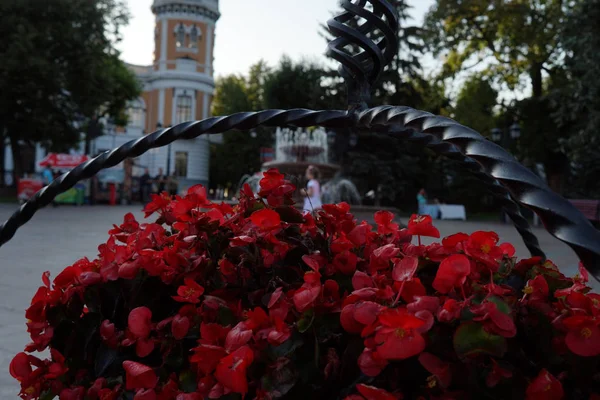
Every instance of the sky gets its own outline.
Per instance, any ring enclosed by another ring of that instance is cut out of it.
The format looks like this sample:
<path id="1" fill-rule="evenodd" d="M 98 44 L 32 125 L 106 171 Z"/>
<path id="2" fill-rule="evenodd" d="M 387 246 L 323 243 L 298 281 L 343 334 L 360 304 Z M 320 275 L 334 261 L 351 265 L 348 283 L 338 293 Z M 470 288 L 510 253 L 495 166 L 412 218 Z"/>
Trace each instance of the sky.
<path id="1" fill-rule="evenodd" d="M 286 54 L 295 60 L 305 58 L 320 62 L 324 62 L 325 41 L 319 34 L 319 23 L 325 23 L 331 16 L 331 12 L 339 9 L 337 0 L 220 0 L 221 17 L 217 23 L 216 33 L 214 70 L 217 76 L 231 74 L 246 74 L 251 65 L 263 58 L 269 65 L 276 65 L 282 55 Z M 127 0 L 132 17 L 129 24 L 124 30 L 124 40 L 117 46 L 122 52 L 122 58 L 129 63 L 141 65 L 151 65 L 154 43 L 154 17 L 150 9 L 153 0 Z M 435 0 L 408 0 L 413 7 L 411 13 L 414 19 L 413 23 L 421 23 L 424 14 Z"/>

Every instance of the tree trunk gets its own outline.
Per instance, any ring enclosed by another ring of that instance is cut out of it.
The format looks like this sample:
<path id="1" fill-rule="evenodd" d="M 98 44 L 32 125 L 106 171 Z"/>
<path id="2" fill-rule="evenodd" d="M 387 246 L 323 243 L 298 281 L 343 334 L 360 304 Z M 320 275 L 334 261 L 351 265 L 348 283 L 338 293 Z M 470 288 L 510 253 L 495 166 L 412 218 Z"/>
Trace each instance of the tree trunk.
<path id="1" fill-rule="evenodd" d="M 530 74 L 532 86 L 532 97 L 537 98 L 541 97 L 543 94 L 543 90 L 542 67 L 542 63 L 532 63 Z"/>
<path id="2" fill-rule="evenodd" d="M 24 167 L 23 169 L 23 161 L 21 151 L 21 149 L 17 135 L 9 134 L 11 150 L 13 159 L 13 181 L 16 186 L 17 181 L 23 176 Z"/>

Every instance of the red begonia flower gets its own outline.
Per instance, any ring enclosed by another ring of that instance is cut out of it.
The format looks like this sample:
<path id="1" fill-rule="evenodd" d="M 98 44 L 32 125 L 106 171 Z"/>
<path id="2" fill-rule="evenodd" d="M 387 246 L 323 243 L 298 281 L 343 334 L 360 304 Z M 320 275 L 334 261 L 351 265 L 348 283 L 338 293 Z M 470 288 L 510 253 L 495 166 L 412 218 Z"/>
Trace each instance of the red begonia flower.
<path id="1" fill-rule="evenodd" d="M 148 338 L 141 338 L 136 341 L 136 353 L 138 357 L 143 358 L 149 355 L 154 350 L 155 344 L 153 340 Z"/>
<path id="2" fill-rule="evenodd" d="M 508 370 L 503 368 L 493 359 L 491 359 L 492 363 L 492 368 L 486 378 L 486 385 L 489 387 L 494 387 L 503 379 L 507 379 L 512 377 L 512 372 Z"/>
<path id="3" fill-rule="evenodd" d="M 432 285 L 434 289 L 441 293 L 445 294 L 449 292 L 455 287 L 463 285 L 467 276 L 469 275 L 471 268 L 471 262 L 466 256 L 459 254 L 450 256 L 441 262 Z"/>
<path id="4" fill-rule="evenodd" d="M 196 304 L 200 302 L 200 298 L 204 292 L 204 288 L 192 279 L 188 278 L 184 278 L 184 285 L 180 286 L 177 290 L 178 296 L 173 296 L 173 299 L 179 302 L 182 302 Z"/>
<path id="5" fill-rule="evenodd" d="M 133 400 L 155 400 L 157 399 L 156 392 L 152 389 L 139 389 L 135 394 L 133 398 Z"/>
<path id="6" fill-rule="evenodd" d="M 144 338 L 148 337 L 151 331 L 151 324 L 152 312 L 149 308 L 145 307 L 138 307 L 130 311 L 128 318 L 128 327 L 130 332 L 137 338 Z"/>
<path id="7" fill-rule="evenodd" d="M 347 238 L 356 246 L 361 246 L 367 243 L 367 238 L 372 229 L 370 224 L 365 222 L 360 224 L 355 227 L 348 233 Z"/>
<path id="8" fill-rule="evenodd" d="M 504 252 L 501 248 L 497 246 L 499 239 L 498 235 L 494 232 L 477 231 L 471 234 L 465 246 L 465 250 L 466 254 L 489 267 L 495 272 L 499 266 L 499 262 L 504 256 Z"/>
<path id="9" fill-rule="evenodd" d="M 358 290 L 364 288 L 373 287 L 374 285 L 373 279 L 367 274 L 361 271 L 356 270 L 354 274 L 352 280 L 352 285 L 355 290 Z"/>
<path id="10" fill-rule="evenodd" d="M 526 400 L 562 400 L 564 397 L 564 393 L 562 385 L 558 379 L 557 379 L 545 369 L 542 369 L 539 374 L 529 385 L 526 391 Z"/>
<path id="11" fill-rule="evenodd" d="M 267 231 L 280 227 L 281 222 L 281 218 L 279 214 L 273 210 L 267 209 L 263 209 L 253 213 L 250 217 L 252 223 L 260 229 L 260 230 Z"/>
<path id="12" fill-rule="evenodd" d="M 345 275 L 352 275 L 356 270 L 356 266 L 358 261 L 358 257 L 354 253 L 350 251 L 345 251 L 338 254 L 334 257 L 333 264 L 336 270 L 337 271 Z"/>
<path id="13" fill-rule="evenodd" d="M 243 346 L 220 361 L 216 368 L 215 377 L 222 385 L 233 392 L 241 394 L 244 396 L 248 391 L 248 384 L 246 374 L 246 370 L 252 363 L 254 358 L 253 351 L 247 346 Z"/>
<path id="14" fill-rule="evenodd" d="M 190 361 L 197 364 L 198 369 L 205 374 L 209 374 L 213 372 L 219 363 L 227 354 L 224 348 L 218 346 L 208 345 L 201 344 L 201 345 L 193 349 L 194 353 L 191 357 Z"/>
<path id="15" fill-rule="evenodd" d="M 508 338 L 514 337 L 517 332 L 513 318 L 499 310 L 496 304 L 490 301 L 485 301 L 477 306 L 471 307 L 470 311 L 477 315 L 472 319 L 475 321 L 479 321 L 483 322 L 483 327 L 487 332 L 499 335 Z"/>
<path id="16" fill-rule="evenodd" d="M 182 316 L 178 314 L 173 317 L 171 324 L 171 331 L 174 338 L 178 340 L 183 339 L 187 334 L 189 330 L 191 324 L 189 318 L 186 316 Z"/>
<path id="17" fill-rule="evenodd" d="M 276 169 L 273 168 L 263 173 L 263 178 L 259 181 L 260 189 L 259 196 L 264 197 L 271 191 L 284 184 L 285 180 L 285 176 Z"/>
<path id="18" fill-rule="evenodd" d="M 413 302 L 407 304 L 407 310 L 411 313 L 415 313 L 419 311 L 426 310 L 434 314 L 439 310 L 440 306 L 440 300 L 438 297 L 428 296 L 414 296 Z"/>
<path id="19" fill-rule="evenodd" d="M 529 300 L 537 301 L 541 300 L 544 301 L 548 301 L 549 291 L 549 287 L 547 282 L 543 275 L 538 275 L 534 278 L 529 280 L 526 285 L 523 291 L 528 297 Z"/>
<path id="20" fill-rule="evenodd" d="M 314 271 L 317 272 L 324 266 L 327 261 L 325 257 L 320 254 L 313 254 L 311 255 L 306 255 L 302 256 L 302 261 L 310 268 Z"/>
<path id="21" fill-rule="evenodd" d="M 13 358 L 10 364 L 10 368 L 9 368 L 11 376 L 20 382 L 27 378 L 31 374 L 32 368 L 29 360 L 29 356 L 24 352 L 20 352 Z"/>
<path id="22" fill-rule="evenodd" d="M 158 379 L 153 369 L 143 364 L 131 361 L 123 361 L 123 367 L 126 373 L 126 377 L 125 381 L 127 390 L 138 389 L 152 389 L 156 386 Z"/>
<path id="23" fill-rule="evenodd" d="M 394 214 L 388 211 L 379 211 L 374 214 L 374 219 L 378 227 L 378 233 L 386 235 L 389 234 L 393 234 L 398 231 L 399 225 L 393 222 L 394 218 Z"/>
<path id="24" fill-rule="evenodd" d="M 440 236 L 439 230 L 433 226 L 432 220 L 431 216 L 427 215 L 419 215 L 413 214 L 409 220 L 408 225 L 408 231 L 411 235 L 415 236 L 419 236 L 439 238 Z"/>
<path id="25" fill-rule="evenodd" d="M 375 387 L 362 384 L 357 384 L 357 390 L 364 396 L 366 400 L 398 400 L 402 399 L 402 395 L 395 395 L 388 392 L 384 390 Z"/>
<path id="26" fill-rule="evenodd" d="M 394 263 L 394 267 L 392 273 L 392 278 L 396 281 L 404 281 L 411 280 L 416 272 L 419 264 L 419 261 L 417 257 L 408 256 Z"/>
<path id="27" fill-rule="evenodd" d="M 383 327 L 376 332 L 375 341 L 377 345 L 377 355 L 388 360 L 402 360 L 416 355 L 422 352 L 425 348 L 426 343 L 424 339 L 415 329 L 424 325 L 425 321 L 410 314 L 404 309 L 387 309 L 380 313 L 378 318 Z"/>
<path id="28" fill-rule="evenodd" d="M 245 322 L 240 322 L 229 332 L 226 338 L 225 344 L 225 348 L 228 353 L 230 353 L 247 344 L 250 339 L 251 339 L 253 334 L 252 330 L 247 327 Z"/>
<path id="29" fill-rule="evenodd" d="M 84 388 L 80 386 L 78 387 L 68 388 L 62 389 L 59 395 L 59 400 L 83 400 L 85 393 L 85 388 Z"/>
<path id="30" fill-rule="evenodd" d="M 569 330 L 565 338 L 565 342 L 568 348 L 574 353 L 581 356 L 588 357 L 600 355 L 600 321 L 588 316 L 580 315 L 567 318 L 563 321 L 564 326 Z"/>
<path id="31" fill-rule="evenodd" d="M 461 310 L 460 304 L 454 299 L 447 299 L 441 309 L 437 313 L 437 317 L 440 322 L 448 323 L 453 321 L 459 317 Z"/>
<path id="32" fill-rule="evenodd" d="M 421 365 L 430 373 L 435 376 L 440 384 L 443 388 L 447 388 L 450 384 L 452 376 L 449 363 L 445 362 L 441 360 L 436 356 L 430 353 L 425 352 L 420 354 L 418 359 Z"/>
<path id="33" fill-rule="evenodd" d="M 358 365 L 362 373 L 368 376 L 373 377 L 378 376 L 388 364 L 387 360 L 378 356 L 377 353 L 370 349 L 364 349 L 363 353 L 359 357 L 358 361 Z"/>

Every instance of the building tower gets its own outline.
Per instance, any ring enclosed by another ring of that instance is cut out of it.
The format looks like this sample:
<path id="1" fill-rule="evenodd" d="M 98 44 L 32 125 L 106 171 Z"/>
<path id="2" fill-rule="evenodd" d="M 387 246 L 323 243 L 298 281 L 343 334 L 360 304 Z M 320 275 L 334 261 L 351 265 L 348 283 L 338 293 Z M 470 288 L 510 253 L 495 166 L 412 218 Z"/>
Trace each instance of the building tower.
<path id="1" fill-rule="evenodd" d="M 125 136 L 129 137 L 152 132 L 161 127 L 167 127 L 183 122 L 208 118 L 215 86 L 213 74 L 213 54 L 216 23 L 220 15 L 218 9 L 218 0 L 154 0 L 152 10 L 155 16 L 155 39 L 154 61 L 152 66 L 130 66 L 143 84 L 143 92 L 141 97 L 131 105 L 129 113 L 130 117 Z M 166 174 L 177 174 L 180 191 L 199 183 L 208 185 L 210 144 L 207 136 L 187 141 L 178 141 L 169 146 L 154 150 L 140 157 L 138 165 L 149 168 L 152 176 L 158 175 L 160 169 Z"/>

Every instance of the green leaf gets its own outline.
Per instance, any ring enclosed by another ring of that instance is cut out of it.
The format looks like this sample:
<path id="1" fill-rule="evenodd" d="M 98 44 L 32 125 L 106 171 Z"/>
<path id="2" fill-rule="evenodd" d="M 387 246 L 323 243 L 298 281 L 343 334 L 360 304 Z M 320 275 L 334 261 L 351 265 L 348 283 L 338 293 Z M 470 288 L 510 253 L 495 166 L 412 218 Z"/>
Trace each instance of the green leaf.
<path id="1" fill-rule="evenodd" d="M 496 304 L 498 310 L 505 314 L 510 315 L 512 311 L 511 308 L 504 300 L 497 296 L 491 296 L 487 298 L 488 301 L 493 303 Z"/>
<path id="2" fill-rule="evenodd" d="M 507 346 L 506 339 L 501 336 L 488 333 L 481 324 L 473 322 L 462 323 L 454 334 L 453 342 L 455 351 L 459 356 L 464 357 L 475 356 L 485 354 L 497 357 L 502 357 L 507 350 Z"/>
<path id="3" fill-rule="evenodd" d="M 56 395 L 52 393 L 54 392 L 51 390 L 47 390 L 40 395 L 39 400 L 52 400 L 56 398 Z"/>
<path id="4" fill-rule="evenodd" d="M 118 351 L 105 346 L 106 345 L 101 345 L 98 349 L 95 359 L 94 368 L 94 372 L 96 376 L 106 376 L 111 367 L 120 367 L 120 359 Z"/>
<path id="5" fill-rule="evenodd" d="M 314 311 L 311 309 L 303 313 L 297 324 L 298 330 L 301 333 L 305 333 L 312 325 L 315 318 Z"/>
<path id="6" fill-rule="evenodd" d="M 190 371 L 185 371 L 180 374 L 179 379 L 179 385 L 180 389 L 187 393 L 192 393 L 196 391 L 197 385 L 196 380 L 194 374 Z"/>
<path id="7" fill-rule="evenodd" d="M 274 360 L 291 355 L 294 351 L 303 345 L 304 343 L 302 339 L 299 335 L 294 335 L 290 339 L 278 346 L 269 346 L 268 350 L 270 357 Z"/>
<path id="8" fill-rule="evenodd" d="M 227 307 L 220 306 L 219 308 L 217 320 L 218 323 L 223 326 L 232 325 L 232 326 L 236 324 L 237 320 L 232 310 Z"/>

